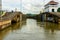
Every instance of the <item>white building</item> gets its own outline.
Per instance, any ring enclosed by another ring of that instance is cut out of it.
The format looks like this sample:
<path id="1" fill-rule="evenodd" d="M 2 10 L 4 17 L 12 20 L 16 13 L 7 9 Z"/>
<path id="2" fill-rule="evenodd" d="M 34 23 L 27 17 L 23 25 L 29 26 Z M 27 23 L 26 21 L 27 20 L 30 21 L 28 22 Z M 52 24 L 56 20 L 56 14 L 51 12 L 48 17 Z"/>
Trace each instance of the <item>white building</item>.
<path id="1" fill-rule="evenodd" d="M 0 10 L 2 10 L 2 0 L 0 0 Z"/>
<path id="2" fill-rule="evenodd" d="M 45 6 L 45 10 L 44 8 L 45 12 L 57 12 L 58 6 L 58 2 L 56 2 L 52 0 L 53 1 L 48 2 Z"/>

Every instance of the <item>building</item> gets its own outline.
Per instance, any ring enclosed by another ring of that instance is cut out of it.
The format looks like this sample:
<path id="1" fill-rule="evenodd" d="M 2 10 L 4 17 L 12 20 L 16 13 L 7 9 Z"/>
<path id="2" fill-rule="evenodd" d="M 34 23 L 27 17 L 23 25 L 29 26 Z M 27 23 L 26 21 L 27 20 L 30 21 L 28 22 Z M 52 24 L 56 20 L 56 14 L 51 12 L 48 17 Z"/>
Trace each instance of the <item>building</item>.
<path id="1" fill-rule="evenodd" d="M 59 7 L 58 3 L 59 5 L 59 3 L 52 0 L 53 1 L 48 2 L 45 6 L 44 13 L 43 12 L 40 16 L 41 21 L 52 22 L 56 23 L 60 23 L 60 12 L 58 12 Z"/>
<path id="2" fill-rule="evenodd" d="M 0 0 L 0 10 L 2 10 L 2 0 Z"/>
<path id="3" fill-rule="evenodd" d="M 58 2 L 56 2 L 52 0 L 53 1 L 48 2 L 44 7 L 45 7 L 44 11 L 45 9 L 45 12 L 57 12 L 58 6 Z"/>

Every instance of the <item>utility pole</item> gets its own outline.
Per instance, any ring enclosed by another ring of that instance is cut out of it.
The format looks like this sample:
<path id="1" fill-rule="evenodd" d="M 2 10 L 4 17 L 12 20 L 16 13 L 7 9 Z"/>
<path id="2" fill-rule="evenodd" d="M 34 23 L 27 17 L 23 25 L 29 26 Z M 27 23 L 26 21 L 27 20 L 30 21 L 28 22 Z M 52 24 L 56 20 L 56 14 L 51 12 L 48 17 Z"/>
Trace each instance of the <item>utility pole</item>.
<path id="1" fill-rule="evenodd" d="M 22 0 L 20 0 L 20 9 L 22 12 Z"/>
<path id="2" fill-rule="evenodd" d="M 45 0 L 43 0 L 43 10 L 45 13 L 44 9 L 45 11 L 44 5 L 45 7 Z"/>
<path id="3" fill-rule="evenodd" d="M 0 0 L 0 12 L 2 9 L 2 0 Z"/>

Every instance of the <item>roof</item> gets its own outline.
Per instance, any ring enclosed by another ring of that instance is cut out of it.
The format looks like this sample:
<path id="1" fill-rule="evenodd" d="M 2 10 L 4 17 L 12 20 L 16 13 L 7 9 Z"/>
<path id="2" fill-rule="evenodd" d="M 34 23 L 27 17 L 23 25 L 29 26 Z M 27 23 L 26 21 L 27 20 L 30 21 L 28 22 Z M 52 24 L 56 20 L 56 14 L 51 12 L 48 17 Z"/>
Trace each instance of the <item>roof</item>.
<path id="1" fill-rule="evenodd" d="M 58 4 L 58 2 L 53 1 L 51 1 L 49 2 L 44 6 L 51 4 L 50 5 Z"/>

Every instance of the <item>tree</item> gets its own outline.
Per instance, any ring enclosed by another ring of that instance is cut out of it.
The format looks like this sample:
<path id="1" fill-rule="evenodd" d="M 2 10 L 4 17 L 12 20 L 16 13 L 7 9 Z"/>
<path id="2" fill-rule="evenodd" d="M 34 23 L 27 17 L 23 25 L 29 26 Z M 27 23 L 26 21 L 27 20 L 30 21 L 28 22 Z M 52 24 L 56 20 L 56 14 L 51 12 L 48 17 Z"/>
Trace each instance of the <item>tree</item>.
<path id="1" fill-rule="evenodd" d="M 58 7 L 57 12 L 60 12 L 60 8 L 59 9 Z"/>

